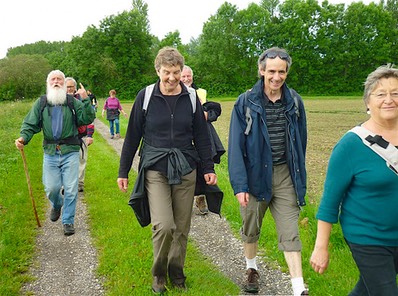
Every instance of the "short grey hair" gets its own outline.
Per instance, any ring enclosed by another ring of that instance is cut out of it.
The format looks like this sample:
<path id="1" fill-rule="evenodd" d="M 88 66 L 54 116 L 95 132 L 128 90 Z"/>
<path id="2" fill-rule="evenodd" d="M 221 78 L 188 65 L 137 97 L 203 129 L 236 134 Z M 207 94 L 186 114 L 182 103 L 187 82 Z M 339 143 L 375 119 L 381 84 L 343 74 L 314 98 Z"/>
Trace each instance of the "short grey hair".
<path id="1" fill-rule="evenodd" d="M 77 84 L 76 80 L 72 77 L 66 77 L 65 80 L 65 85 L 68 81 L 72 81 L 74 83 L 75 87 L 76 88 L 77 88 Z"/>
<path id="2" fill-rule="evenodd" d="M 378 84 L 381 79 L 386 78 L 394 78 L 398 80 L 398 69 L 397 67 L 396 69 L 394 64 L 389 63 L 387 64 L 379 67 L 368 75 L 366 80 L 364 83 L 364 92 L 363 99 L 366 105 L 367 104 L 368 104 L 370 97 L 371 93 L 375 88 Z"/>
<path id="3" fill-rule="evenodd" d="M 282 59 L 285 60 L 287 65 L 286 70 L 288 73 L 292 63 L 292 59 L 286 50 L 282 48 L 277 47 L 273 47 L 264 51 L 260 56 L 258 60 L 258 66 L 259 70 L 265 70 L 267 61 L 270 58 L 274 58 L 277 56 Z M 275 57 L 268 57 L 269 54 L 271 54 Z M 261 76 L 260 71 L 259 72 L 259 76 Z"/>
<path id="4" fill-rule="evenodd" d="M 183 70 L 184 72 L 184 70 L 188 70 L 192 73 L 191 74 L 193 78 L 193 71 L 191 67 L 187 65 L 184 65 Z"/>

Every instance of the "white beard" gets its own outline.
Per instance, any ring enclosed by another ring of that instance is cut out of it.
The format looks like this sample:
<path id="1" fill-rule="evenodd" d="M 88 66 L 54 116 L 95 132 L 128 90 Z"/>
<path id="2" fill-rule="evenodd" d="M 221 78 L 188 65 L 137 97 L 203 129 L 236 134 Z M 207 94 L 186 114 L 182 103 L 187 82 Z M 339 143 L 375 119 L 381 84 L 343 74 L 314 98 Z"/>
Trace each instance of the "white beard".
<path id="1" fill-rule="evenodd" d="M 47 100 L 49 104 L 54 105 L 61 105 L 65 103 L 66 101 L 66 96 L 67 92 L 66 91 L 66 87 L 55 87 L 47 86 Z"/>

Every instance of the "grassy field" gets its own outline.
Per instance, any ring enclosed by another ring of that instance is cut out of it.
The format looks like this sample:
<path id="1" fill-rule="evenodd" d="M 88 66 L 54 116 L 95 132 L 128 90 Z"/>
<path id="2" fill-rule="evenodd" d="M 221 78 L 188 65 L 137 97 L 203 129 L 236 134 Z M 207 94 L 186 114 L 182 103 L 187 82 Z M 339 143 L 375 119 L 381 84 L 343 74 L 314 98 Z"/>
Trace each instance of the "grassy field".
<path id="1" fill-rule="evenodd" d="M 117 189 L 116 182 L 119 158 L 98 134 L 95 138 L 95 144 L 90 149 L 87 171 L 85 196 L 94 243 L 98 250 L 100 263 L 97 274 L 104 277 L 108 295 L 145 295 L 150 291 L 151 277 L 150 272 L 152 253 L 149 228 L 141 228 L 135 220 L 131 210 L 127 205 L 128 194 L 123 194 Z M 330 269 L 323 275 L 318 275 L 310 269 L 309 261 L 316 235 L 316 223 L 315 214 L 321 197 L 327 162 L 333 147 L 340 137 L 353 126 L 365 120 L 367 116 L 361 98 L 305 98 L 305 104 L 307 113 L 309 136 L 307 155 L 308 185 L 307 206 L 303 207 L 300 220 L 300 232 L 303 243 L 303 266 L 305 280 L 310 289 L 311 295 L 347 295 L 354 285 L 358 276 L 357 270 L 342 236 L 339 225 L 334 226 L 330 245 L 331 253 Z M 26 272 L 32 260 L 37 230 L 25 178 L 22 160 L 18 151 L 14 145 L 23 118 L 33 102 L 22 103 L 1 103 L 2 109 L 8 111 L 1 114 L 0 133 L 3 143 L 0 147 L 0 259 L 0 295 L 18 295 L 21 285 L 30 279 Z M 192 242 L 189 244 L 186 268 L 189 289 L 186 295 L 237 295 L 240 289 L 220 274 L 197 250 Z M 44 197 L 41 181 L 42 162 L 41 135 L 37 135 L 25 149 L 33 191 L 41 220 L 45 220 L 44 211 L 48 204 Z M 233 230 L 237 233 L 240 226 L 238 204 L 228 183 L 227 156 L 223 156 L 221 164 L 216 167 L 220 185 L 225 195 L 222 212 L 230 223 Z M 276 235 L 272 218 L 267 213 L 260 241 L 261 250 L 260 255 L 266 260 L 287 270 L 282 253 L 277 250 Z M 222 100 L 223 114 L 215 124 L 217 130 L 226 148 L 227 146 L 229 121 L 234 98 Z M 125 134 L 127 119 L 121 116 L 121 135 Z M 122 102 L 124 109 L 129 113 L 132 102 Z M 179 292 L 171 290 L 168 295 L 178 295 Z M 132 171 L 130 179 L 134 180 L 135 175 Z M 101 108 L 97 114 L 101 118 Z M 103 101 L 99 100 L 102 108 Z"/>

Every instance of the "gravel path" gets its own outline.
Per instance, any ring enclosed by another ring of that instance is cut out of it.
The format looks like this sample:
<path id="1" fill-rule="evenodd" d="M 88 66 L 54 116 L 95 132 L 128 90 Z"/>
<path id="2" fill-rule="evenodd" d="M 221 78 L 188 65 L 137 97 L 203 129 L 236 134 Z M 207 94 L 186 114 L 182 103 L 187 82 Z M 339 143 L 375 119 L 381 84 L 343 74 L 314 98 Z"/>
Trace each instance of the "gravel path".
<path id="1" fill-rule="evenodd" d="M 99 296 L 104 295 L 104 290 L 101 284 L 101 280 L 95 277 L 95 271 L 97 267 L 96 251 L 92 246 L 90 234 L 86 220 L 87 214 L 83 196 L 80 195 L 76 213 L 76 234 L 69 237 L 63 235 L 61 222 L 51 223 L 48 218 L 44 223 L 37 240 L 37 261 L 31 269 L 31 274 L 38 279 L 22 288 L 23 295 L 30 293 L 37 295 L 72 295 Z M 245 266 L 242 243 L 238 238 L 233 235 L 226 219 L 210 213 L 204 216 L 195 214 L 195 209 L 193 209 L 192 222 L 190 237 L 206 257 L 213 262 L 229 279 L 241 286 L 245 279 Z M 258 262 L 260 277 L 260 290 L 258 295 L 291 295 L 290 276 L 277 269 L 272 269 L 258 257 Z M 110 139 L 108 126 L 96 118 L 95 123 L 96 133 L 100 133 L 115 149 L 120 156 L 124 139 Z M 135 170 L 138 166 L 137 156 L 133 164 Z M 246 295 L 242 290 L 240 295 Z M 49 218 L 49 209 L 47 215 Z"/>

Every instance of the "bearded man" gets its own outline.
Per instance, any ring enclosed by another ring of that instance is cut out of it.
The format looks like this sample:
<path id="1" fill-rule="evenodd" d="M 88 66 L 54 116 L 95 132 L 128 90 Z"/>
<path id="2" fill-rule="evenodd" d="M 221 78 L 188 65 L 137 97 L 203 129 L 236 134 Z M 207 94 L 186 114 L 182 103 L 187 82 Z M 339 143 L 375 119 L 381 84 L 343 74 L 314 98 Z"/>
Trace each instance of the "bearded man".
<path id="1" fill-rule="evenodd" d="M 76 92 L 81 96 L 82 101 L 75 100 L 73 97 L 68 98 L 65 81 L 65 74 L 59 70 L 54 70 L 48 74 L 47 81 L 47 94 L 36 100 L 33 106 L 23 121 L 19 137 L 15 142 L 16 147 L 21 150 L 27 145 L 35 134 L 43 130 L 43 147 L 44 151 L 43 164 L 43 183 L 47 198 L 48 198 L 52 207 L 50 215 L 50 220 L 54 222 L 58 220 L 61 215 L 62 209 L 62 220 L 64 235 L 68 236 L 75 234 L 74 221 L 78 192 L 79 159 L 80 141 L 78 138 L 78 126 L 90 124 L 95 118 L 95 114 L 83 85 L 80 84 L 80 89 Z M 41 105 L 43 101 L 46 102 L 45 106 Z"/>

